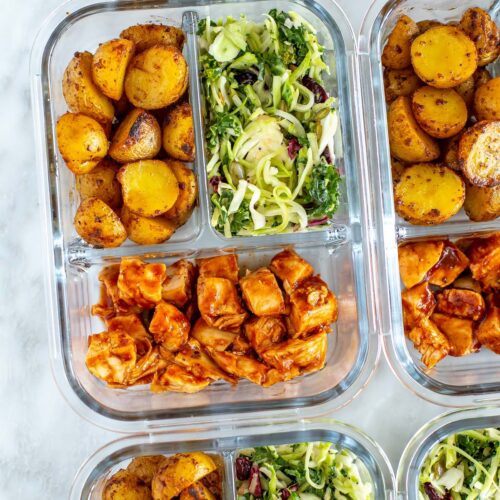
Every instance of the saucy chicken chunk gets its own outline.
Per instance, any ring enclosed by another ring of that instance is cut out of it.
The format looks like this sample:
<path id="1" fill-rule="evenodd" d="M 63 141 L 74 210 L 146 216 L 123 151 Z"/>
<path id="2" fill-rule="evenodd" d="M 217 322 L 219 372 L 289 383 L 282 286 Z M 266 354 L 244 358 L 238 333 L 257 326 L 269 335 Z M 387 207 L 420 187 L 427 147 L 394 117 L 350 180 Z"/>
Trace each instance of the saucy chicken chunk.
<path id="1" fill-rule="evenodd" d="M 213 277 L 224 278 L 236 284 L 238 283 L 239 275 L 238 257 L 234 254 L 226 255 L 207 258 L 197 259 L 197 263 L 199 268 L 199 277 Z"/>
<path id="2" fill-rule="evenodd" d="M 409 289 L 404 290 L 402 294 L 403 316 L 405 332 L 409 332 L 425 318 L 431 315 L 436 305 L 436 301 L 428 282 L 424 282 Z"/>
<path id="3" fill-rule="evenodd" d="M 219 351 L 225 351 L 234 341 L 237 335 L 235 333 L 221 330 L 217 328 L 210 326 L 201 318 L 199 318 L 193 327 L 191 333 L 192 337 L 198 341 L 203 346 L 212 350 Z"/>
<path id="4" fill-rule="evenodd" d="M 248 274 L 240 280 L 240 285 L 244 301 L 251 312 L 257 316 L 274 316 L 284 313 L 285 309 L 285 305 L 283 295 L 274 275 L 268 268 L 261 268 Z"/>
<path id="5" fill-rule="evenodd" d="M 183 345 L 187 342 L 190 329 L 190 323 L 184 314 L 172 304 L 166 302 L 162 302 L 156 306 L 149 328 L 156 342 L 163 345 L 166 349 L 172 352 L 176 352 Z"/>
<path id="6" fill-rule="evenodd" d="M 490 297 L 488 307 L 488 311 L 484 319 L 479 326 L 476 333 L 479 343 L 497 354 L 500 354 L 500 297 Z"/>
<path id="7" fill-rule="evenodd" d="M 419 325 L 413 328 L 408 335 L 409 339 L 413 342 L 415 347 L 422 355 L 422 361 L 429 369 L 434 367 L 438 362 L 448 355 L 450 348 L 450 344 L 447 338 L 430 319 L 424 318 Z"/>
<path id="8" fill-rule="evenodd" d="M 266 349 L 284 340 L 286 335 L 286 328 L 283 320 L 279 317 L 255 317 L 247 321 L 244 326 L 245 334 L 255 351 L 260 354 Z"/>
<path id="9" fill-rule="evenodd" d="M 196 275 L 196 270 L 194 265 L 190 262 L 182 259 L 167 267 L 166 270 L 166 277 L 162 285 L 162 297 L 164 301 L 172 303 L 177 307 L 182 308 L 191 300 L 193 293 Z"/>
<path id="10" fill-rule="evenodd" d="M 481 294 L 471 290 L 452 288 L 447 288 L 437 295 L 437 304 L 436 311 L 442 313 L 463 318 L 470 319 L 476 321 L 482 318 L 485 313 L 485 303 Z"/>
<path id="11" fill-rule="evenodd" d="M 485 291 L 496 290 L 500 289 L 500 231 L 488 237 L 475 239 L 469 247 L 467 253 L 470 259 L 470 267 L 473 278 L 479 281 Z"/>
<path id="12" fill-rule="evenodd" d="M 211 379 L 204 377 L 197 377 L 185 368 L 175 364 L 168 364 L 166 367 L 158 369 L 155 374 L 151 386 L 151 391 L 156 392 L 162 392 L 167 391 L 189 393 L 195 393 L 200 391 L 207 387 L 211 383 Z"/>
<path id="13" fill-rule="evenodd" d="M 410 288 L 422 282 L 426 277 L 428 273 L 440 260 L 444 247 L 444 241 L 428 241 L 404 244 L 398 248 L 399 267 L 402 281 L 406 288 Z"/>
<path id="14" fill-rule="evenodd" d="M 248 379 L 252 382 L 260 385 L 264 382 L 268 368 L 267 366 L 249 355 L 239 354 L 223 351 L 210 351 L 210 354 L 214 361 L 227 372 L 237 377 Z"/>
<path id="15" fill-rule="evenodd" d="M 293 291 L 301 281 L 313 275 L 314 271 L 313 267 L 305 260 L 294 251 L 290 249 L 286 249 L 273 257 L 269 266 L 272 272 L 281 280 L 284 289 L 287 294 L 291 294 Z"/>
<path id="16" fill-rule="evenodd" d="M 445 287 L 453 283 L 456 278 L 469 266 L 469 260 L 465 254 L 455 245 L 448 241 L 446 241 L 444 247 L 443 252 L 439 261 L 429 272 L 427 276 L 429 283 L 441 287 Z"/>
<path id="17" fill-rule="evenodd" d="M 450 346 L 449 355 L 454 356 L 464 356 L 479 350 L 479 346 L 474 331 L 474 322 L 468 319 L 454 317 L 444 314 L 436 313 L 430 318 L 434 323 L 447 338 Z"/>

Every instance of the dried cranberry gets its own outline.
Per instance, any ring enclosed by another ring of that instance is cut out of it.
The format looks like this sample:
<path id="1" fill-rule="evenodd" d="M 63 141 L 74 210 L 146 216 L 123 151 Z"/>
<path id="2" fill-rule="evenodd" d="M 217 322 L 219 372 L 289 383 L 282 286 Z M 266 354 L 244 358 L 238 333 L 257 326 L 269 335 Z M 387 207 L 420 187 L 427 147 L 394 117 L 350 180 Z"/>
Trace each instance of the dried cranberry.
<path id="1" fill-rule="evenodd" d="M 327 223 L 329 219 L 328 216 L 325 216 L 319 219 L 314 219 L 308 222 L 308 226 L 315 226 L 322 225 Z"/>
<path id="2" fill-rule="evenodd" d="M 317 82 L 313 79 L 308 76 L 304 76 L 302 79 L 302 84 L 312 92 L 313 92 L 315 99 L 315 103 L 324 103 L 328 99 L 328 95 L 325 89 Z"/>
<path id="3" fill-rule="evenodd" d="M 296 483 L 294 483 L 292 484 L 287 488 L 292 492 L 297 491 L 299 487 L 300 486 Z"/>
<path id="4" fill-rule="evenodd" d="M 244 457 L 240 457 L 236 458 L 236 475 L 238 480 L 244 480 L 248 479 L 250 475 L 250 471 L 252 466 L 251 462 L 248 458 Z"/>
<path id="5" fill-rule="evenodd" d="M 451 500 L 451 494 L 447 491 L 445 495 L 442 498 L 440 495 L 435 489 L 430 482 L 428 482 L 424 484 L 424 490 L 430 500 Z"/>
<path id="6" fill-rule="evenodd" d="M 254 73 L 250 71 L 238 71 L 240 72 L 235 72 L 234 76 L 237 82 L 241 85 L 252 84 L 256 82 L 257 80 L 257 75 Z"/>
<path id="7" fill-rule="evenodd" d="M 290 496 L 290 491 L 286 488 L 281 491 L 281 499 L 283 500 L 287 500 Z"/>
<path id="8" fill-rule="evenodd" d="M 294 137 L 289 141 L 288 146 L 288 154 L 290 159 L 293 160 L 295 159 L 297 155 L 301 148 L 301 147 L 297 139 L 297 138 Z"/>
<path id="9" fill-rule="evenodd" d="M 212 187 L 214 192 L 217 193 L 218 193 L 218 188 L 221 181 L 221 177 L 216 175 L 211 178 L 209 182 Z"/>
<path id="10" fill-rule="evenodd" d="M 326 162 L 331 165 L 332 163 L 333 165 L 333 161 L 329 147 L 327 146 L 323 152 L 323 155 Z"/>
<path id="11" fill-rule="evenodd" d="M 254 497 L 258 498 L 262 497 L 262 489 L 259 472 L 259 468 L 257 463 L 253 463 L 251 467 L 249 481 L 249 491 Z"/>

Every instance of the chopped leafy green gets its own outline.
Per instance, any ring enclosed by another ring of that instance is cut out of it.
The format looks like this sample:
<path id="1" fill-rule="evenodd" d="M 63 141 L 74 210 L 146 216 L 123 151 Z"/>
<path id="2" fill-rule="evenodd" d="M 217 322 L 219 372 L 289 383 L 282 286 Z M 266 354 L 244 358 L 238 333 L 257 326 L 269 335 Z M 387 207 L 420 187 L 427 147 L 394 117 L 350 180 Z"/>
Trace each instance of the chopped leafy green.
<path id="1" fill-rule="evenodd" d="M 207 142 L 210 149 L 215 149 L 217 146 L 221 138 L 225 136 L 239 136 L 242 130 L 242 126 L 238 117 L 230 113 L 224 112 L 216 113 L 213 123 L 211 124 L 207 133 Z"/>
<path id="2" fill-rule="evenodd" d="M 336 212 L 339 203 L 341 178 L 338 172 L 334 166 L 323 161 L 314 167 L 310 176 L 305 183 L 305 190 L 304 203 L 308 206 L 307 211 L 310 218 L 320 218 L 326 216 L 330 216 Z"/>
<path id="3" fill-rule="evenodd" d="M 276 9 L 272 9 L 269 14 L 275 21 L 278 27 L 279 37 L 281 42 L 280 49 L 280 54 L 283 60 L 286 65 L 293 64 L 299 65 L 309 51 L 305 37 L 307 32 L 305 27 L 301 25 L 297 27 L 291 24 L 291 19 L 289 15 Z"/>

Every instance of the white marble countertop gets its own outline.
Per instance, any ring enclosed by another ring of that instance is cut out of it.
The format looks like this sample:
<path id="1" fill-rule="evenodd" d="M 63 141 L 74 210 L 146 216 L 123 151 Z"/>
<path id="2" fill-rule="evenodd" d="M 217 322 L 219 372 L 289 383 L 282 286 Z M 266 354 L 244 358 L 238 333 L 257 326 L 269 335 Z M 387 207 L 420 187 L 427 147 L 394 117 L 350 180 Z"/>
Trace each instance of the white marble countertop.
<path id="1" fill-rule="evenodd" d="M 33 133 L 29 87 L 29 54 L 33 38 L 43 19 L 60 4 L 60 0 L 31 0 L 24 2 L 0 0 L 0 40 L 3 50 L 0 59 L 0 161 L 2 176 L 0 187 L 0 289 L 4 295 L 0 303 L 0 399 L 2 408 L 0 418 L 0 500 L 35 499 L 66 499 L 75 473 L 82 461 L 98 448 L 119 435 L 98 428 L 83 420 L 70 409 L 58 391 L 50 373 L 48 358 L 46 316 L 42 304 L 43 293 L 41 251 L 41 236 L 38 210 Z M 383 359 L 370 384 L 360 396 L 347 407 L 336 413 L 334 417 L 358 426 L 379 442 L 389 456 L 395 469 L 405 444 L 419 428 L 431 418 L 445 410 L 417 398 L 399 383 Z M 346 9 L 356 32 L 370 0 L 337 0 Z"/>

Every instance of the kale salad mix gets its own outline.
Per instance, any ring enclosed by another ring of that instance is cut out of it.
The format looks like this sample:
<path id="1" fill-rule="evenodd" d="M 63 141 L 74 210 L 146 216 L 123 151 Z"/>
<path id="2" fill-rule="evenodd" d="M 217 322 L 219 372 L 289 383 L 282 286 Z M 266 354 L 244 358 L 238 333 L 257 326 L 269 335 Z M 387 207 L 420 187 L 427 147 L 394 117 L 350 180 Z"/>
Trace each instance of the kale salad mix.
<path id="1" fill-rule="evenodd" d="M 208 18 L 199 22 L 198 33 L 200 38 L 202 83 L 205 102 L 205 131 L 208 154 L 207 173 L 211 188 L 212 226 L 227 237 L 284 233 L 327 224 L 339 205 L 340 176 L 334 164 L 334 139 L 338 126 L 337 101 L 324 90 L 322 76 L 330 71 L 323 58 L 324 48 L 318 41 L 315 28 L 295 12 L 284 13 L 273 9 L 264 18 L 262 23 L 251 22 L 242 16 L 238 19 L 228 18 L 215 22 Z"/>

